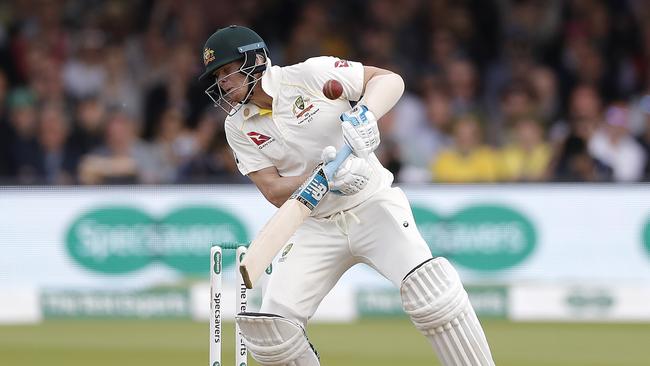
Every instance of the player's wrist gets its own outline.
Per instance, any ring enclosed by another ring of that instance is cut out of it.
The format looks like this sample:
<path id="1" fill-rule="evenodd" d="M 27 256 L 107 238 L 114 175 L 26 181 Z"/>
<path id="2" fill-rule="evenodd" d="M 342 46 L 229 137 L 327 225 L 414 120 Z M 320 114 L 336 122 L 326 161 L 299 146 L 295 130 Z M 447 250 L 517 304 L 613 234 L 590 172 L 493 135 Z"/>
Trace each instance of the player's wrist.
<path id="1" fill-rule="evenodd" d="M 339 116 L 342 122 L 341 127 L 344 140 L 348 146 L 352 149 L 353 154 L 362 158 L 367 158 L 378 146 L 380 142 L 380 136 L 377 123 L 377 118 L 365 105 L 359 104 L 353 108 Z"/>

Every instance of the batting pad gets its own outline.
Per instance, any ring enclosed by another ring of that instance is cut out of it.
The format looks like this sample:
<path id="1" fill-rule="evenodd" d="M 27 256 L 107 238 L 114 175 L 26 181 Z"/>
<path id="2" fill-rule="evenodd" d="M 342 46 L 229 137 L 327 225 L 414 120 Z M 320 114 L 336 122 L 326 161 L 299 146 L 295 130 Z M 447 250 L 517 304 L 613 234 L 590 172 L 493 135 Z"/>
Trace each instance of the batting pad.
<path id="1" fill-rule="evenodd" d="M 486 338 L 457 273 L 450 263 L 444 258 L 438 257 L 424 263 L 412 271 L 402 282 L 400 291 L 404 310 L 411 318 L 416 327 L 427 337 L 436 351 L 441 362 L 446 366 L 488 366 L 494 364 Z"/>
<path id="2" fill-rule="evenodd" d="M 274 314 L 250 313 L 241 313 L 236 316 L 236 322 L 239 326 L 246 345 L 255 360 L 265 366 L 277 365 L 300 366 L 316 366 L 320 365 L 318 356 L 308 340 L 305 331 L 298 323 Z"/>

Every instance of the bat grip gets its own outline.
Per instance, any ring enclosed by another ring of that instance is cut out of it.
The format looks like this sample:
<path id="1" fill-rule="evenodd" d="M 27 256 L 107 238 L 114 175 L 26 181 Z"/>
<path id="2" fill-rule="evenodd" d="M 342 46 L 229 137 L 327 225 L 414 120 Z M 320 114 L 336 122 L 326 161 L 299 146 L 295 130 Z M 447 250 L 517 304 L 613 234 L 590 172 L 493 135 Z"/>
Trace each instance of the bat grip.
<path id="1" fill-rule="evenodd" d="M 351 148 L 347 144 L 343 144 L 343 145 L 338 151 L 335 159 L 326 164 L 324 168 L 324 171 L 328 180 L 331 181 L 333 178 L 334 174 L 343 162 L 352 152 Z"/>

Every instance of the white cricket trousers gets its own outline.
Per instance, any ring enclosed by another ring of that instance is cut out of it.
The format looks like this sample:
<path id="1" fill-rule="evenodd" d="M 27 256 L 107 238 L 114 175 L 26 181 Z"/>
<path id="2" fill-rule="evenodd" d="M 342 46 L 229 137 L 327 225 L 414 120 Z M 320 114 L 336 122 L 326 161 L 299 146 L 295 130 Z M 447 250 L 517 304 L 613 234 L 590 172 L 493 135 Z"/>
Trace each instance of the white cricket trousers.
<path id="1" fill-rule="evenodd" d="M 328 218 L 309 218 L 302 224 L 283 250 L 280 259 L 274 264 L 273 273 L 268 283 L 260 312 L 279 315 L 298 322 L 305 327 L 308 320 L 315 312 L 322 300 L 346 271 L 355 264 L 364 263 L 375 269 L 399 288 L 402 280 L 413 268 L 432 257 L 430 250 L 418 231 L 415 224 L 409 202 L 400 188 L 388 188 L 378 192 L 362 204 L 346 211 L 335 214 Z"/>

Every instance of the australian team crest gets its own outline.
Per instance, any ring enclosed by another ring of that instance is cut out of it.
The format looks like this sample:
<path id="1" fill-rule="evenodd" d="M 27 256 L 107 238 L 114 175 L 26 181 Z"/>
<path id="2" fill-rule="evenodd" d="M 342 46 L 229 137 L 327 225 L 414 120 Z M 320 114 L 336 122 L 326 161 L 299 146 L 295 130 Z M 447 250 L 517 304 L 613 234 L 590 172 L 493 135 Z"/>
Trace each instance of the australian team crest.
<path id="1" fill-rule="evenodd" d="M 204 66 L 206 66 L 211 62 L 215 60 L 214 52 L 213 50 L 209 48 L 205 48 L 203 54 L 203 58 Z"/>
<path id="2" fill-rule="evenodd" d="M 297 124 L 301 124 L 305 122 L 310 122 L 314 118 L 310 118 L 320 110 L 318 109 L 313 110 L 314 106 L 310 98 L 306 98 L 302 96 L 298 96 L 295 100 L 292 107 L 292 111 L 295 117 L 299 120 Z"/>
<path id="3" fill-rule="evenodd" d="M 293 112 L 296 116 L 305 109 L 305 101 L 302 96 L 299 96 L 295 99 L 293 107 Z M 309 102 L 309 99 L 307 99 L 307 102 Z"/>

